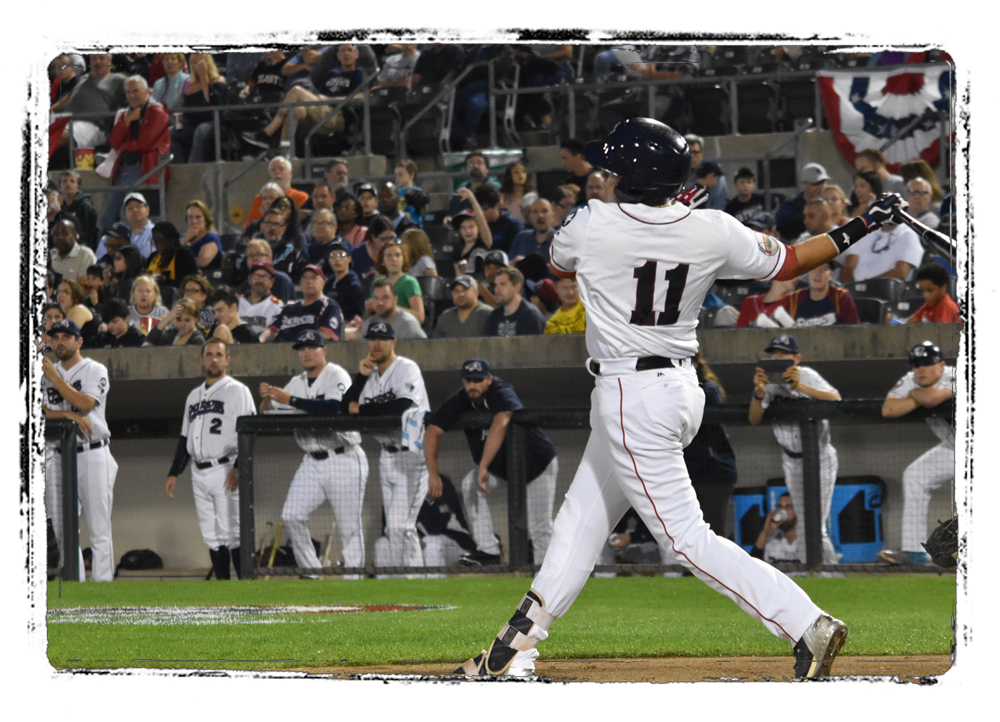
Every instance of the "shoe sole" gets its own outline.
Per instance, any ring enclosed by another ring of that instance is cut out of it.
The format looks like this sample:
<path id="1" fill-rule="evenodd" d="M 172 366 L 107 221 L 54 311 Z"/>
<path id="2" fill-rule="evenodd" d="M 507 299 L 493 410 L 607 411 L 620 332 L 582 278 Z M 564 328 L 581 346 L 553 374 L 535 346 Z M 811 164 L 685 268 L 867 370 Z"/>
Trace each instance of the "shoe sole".
<path id="1" fill-rule="evenodd" d="M 814 679 L 824 677 L 829 675 L 833 663 L 837 655 L 845 643 L 848 632 L 847 626 L 841 622 L 833 633 L 822 658 L 813 660 L 805 674 L 800 676 L 807 679 Z"/>

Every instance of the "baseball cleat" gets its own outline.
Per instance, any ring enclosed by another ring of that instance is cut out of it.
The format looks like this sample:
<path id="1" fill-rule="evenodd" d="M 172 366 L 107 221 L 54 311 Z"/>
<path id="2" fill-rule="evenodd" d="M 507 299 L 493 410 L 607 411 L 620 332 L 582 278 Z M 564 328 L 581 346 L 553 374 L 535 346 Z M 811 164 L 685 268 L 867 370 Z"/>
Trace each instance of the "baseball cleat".
<path id="1" fill-rule="evenodd" d="M 526 678 L 535 676 L 534 661 L 538 656 L 537 650 L 519 651 L 511 647 L 499 639 L 495 639 L 489 650 L 485 650 L 456 669 L 452 674 L 470 677 L 498 677 L 502 676 Z"/>
<path id="2" fill-rule="evenodd" d="M 476 551 L 467 553 L 461 556 L 459 560 L 460 564 L 466 566 L 493 566 L 501 564 L 501 556 L 498 554 L 489 554 L 484 552 Z"/>
<path id="3" fill-rule="evenodd" d="M 877 558 L 891 565 L 902 566 L 913 566 L 927 563 L 928 557 L 924 552 L 913 552 L 899 551 L 883 550 L 878 553 Z"/>
<path id="4" fill-rule="evenodd" d="M 827 676 L 834 660 L 844 643 L 848 632 L 847 626 L 841 621 L 823 612 L 806 631 L 794 647 L 795 659 L 794 672 L 796 677 L 811 679 Z"/>

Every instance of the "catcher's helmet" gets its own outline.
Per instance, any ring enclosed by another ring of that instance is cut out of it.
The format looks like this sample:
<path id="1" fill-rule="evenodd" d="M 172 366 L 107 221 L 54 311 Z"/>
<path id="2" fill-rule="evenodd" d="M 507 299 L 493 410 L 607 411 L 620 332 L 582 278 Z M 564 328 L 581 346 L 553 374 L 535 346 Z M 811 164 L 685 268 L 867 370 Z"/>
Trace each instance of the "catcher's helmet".
<path id="1" fill-rule="evenodd" d="M 909 354 L 909 362 L 912 367 L 927 366 L 935 364 L 944 361 L 943 354 L 940 347 L 930 341 L 925 341 L 912 348 Z"/>
<path id="2" fill-rule="evenodd" d="M 654 119 L 637 117 L 627 119 L 618 123 L 604 141 L 592 141 L 584 145 L 583 156 L 593 166 L 608 170 L 621 178 L 614 192 L 621 202 L 659 205 L 681 190 L 691 171 L 690 149 L 685 138 L 668 126 Z"/>

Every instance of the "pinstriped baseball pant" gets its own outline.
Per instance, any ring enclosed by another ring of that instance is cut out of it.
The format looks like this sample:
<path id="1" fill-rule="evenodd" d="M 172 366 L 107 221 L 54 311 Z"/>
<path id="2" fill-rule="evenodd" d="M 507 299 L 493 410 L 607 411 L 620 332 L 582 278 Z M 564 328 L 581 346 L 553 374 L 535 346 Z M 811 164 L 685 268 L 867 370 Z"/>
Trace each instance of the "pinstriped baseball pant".
<path id="1" fill-rule="evenodd" d="M 420 567 L 424 564 L 416 523 L 418 515 L 429 486 L 429 475 L 423 453 L 405 450 L 392 453 L 383 448 L 379 460 L 380 481 L 385 517 L 385 535 L 389 541 L 389 558 L 393 566 Z"/>
<path id="2" fill-rule="evenodd" d="M 921 542 L 926 541 L 928 534 L 928 513 L 932 492 L 953 479 L 955 472 L 955 455 L 954 448 L 945 444 L 939 444 L 923 454 L 905 468 L 903 475 L 903 497 L 902 550 L 909 552 L 924 552 Z"/>

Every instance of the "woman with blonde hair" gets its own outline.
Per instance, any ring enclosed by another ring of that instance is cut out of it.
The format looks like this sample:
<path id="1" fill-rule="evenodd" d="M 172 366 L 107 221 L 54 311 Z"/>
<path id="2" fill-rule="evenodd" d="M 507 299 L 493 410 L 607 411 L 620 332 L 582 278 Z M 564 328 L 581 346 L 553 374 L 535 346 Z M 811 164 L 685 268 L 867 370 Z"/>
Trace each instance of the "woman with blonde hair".
<path id="1" fill-rule="evenodd" d="M 381 275 L 373 279 L 373 284 L 381 278 L 386 278 L 391 282 L 396 293 L 398 306 L 407 310 L 415 316 L 421 325 L 424 321 L 426 313 L 419 282 L 412 275 L 406 272 L 410 269 L 409 257 L 405 246 L 398 240 L 387 244 L 381 248 L 375 266 Z M 370 313 L 374 311 L 373 303 L 366 302 L 366 312 Z"/>
<path id="2" fill-rule="evenodd" d="M 206 339 L 198 324 L 199 311 L 196 305 L 191 299 L 182 298 L 168 314 L 148 333 L 145 345 L 161 346 L 172 345 L 184 345 L 199 346 L 203 345 Z"/>
<path id="3" fill-rule="evenodd" d="M 216 231 L 212 212 L 202 200 L 191 200 L 186 206 L 187 231 L 180 239 L 181 244 L 189 249 L 194 257 L 198 268 L 203 271 L 214 270 L 221 267 L 223 252 L 221 240 Z"/>
<path id="4" fill-rule="evenodd" d="M 412 260 L 408 273 L 417 278 L 421 276 L 437 276 L 436 264 L 433 256 L 433 252 L 428 235 L 422 230 L 418 228 L 410 228 L 401 235 L 401 241 L 407 252 L 408 258 Z"/>
<path id="5" fill-rule="evenodd" d="M 137 328 L 145 335 L 155 326 L 160 319 L 169 313 L 168 309 L 162 305 L 162 299 L 158 283 L 152 275 L 146 274 L 134 279 L 131 290 L 129 323 Z"/>
<path id="6" fill-rule="evenodd" d="M 826 200 L 830 209 L 830 215 L 831 221 L 834 227 L 842 225 L 851 219 L 847 214 L 847 208 L 850 204 L 847 196 L 839 185 L 827 183 L 822 195 L 823 199 Z"/>
<path id="7" fill-rule="evenodd" d="M 186 61 L 183 53 L 163 53 L 160 57 L 166 75 L 155 81 L 152 87 L 152 98 L 161 104 L 168 111 L 170 127 L 174 127 L 176 120 L 173 110 L 183 105 L 183 95 L 189 85 L 191 76 L 185 71 Z"/>
<path id="8" fill-rule="evenodd" d="M 185 109 L 202 109 L 225 104 L 227 96 L 226 79 L 220 75 L 210 54 L 192 53 L 189 57 L 191 77 L 182 97 L 182 104 Z M 214 118 L 212 112 L 190 112 L 183 115 L 177 127 L 171 129 L 171 149 L 175 156 L 175 163 L 199 163 L 208 160 L 206 151 L 214 137 Z"/>

